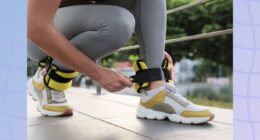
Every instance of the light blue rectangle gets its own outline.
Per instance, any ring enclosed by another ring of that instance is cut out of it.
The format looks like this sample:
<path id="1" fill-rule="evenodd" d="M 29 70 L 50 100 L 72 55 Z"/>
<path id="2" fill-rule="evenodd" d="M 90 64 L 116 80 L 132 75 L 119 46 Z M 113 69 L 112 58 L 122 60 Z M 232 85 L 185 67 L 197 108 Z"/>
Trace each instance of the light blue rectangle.
<path id="1" fill-rule="evenodd" d="M 26 8 L 27 2 L 26 0 L 0 0 L 0 49 L 1 47 L 0 56 L 0 72 L 1 76 L 0 85 L 0 140 L 27 140 L 27 128 L 26 124 L 27 119 L 26 116 L 27 112 L 26 107 L 26 60 L 27 57 L 26 52 L 26 25 L 27 17 L 26 19 L 27 12 Z"/>

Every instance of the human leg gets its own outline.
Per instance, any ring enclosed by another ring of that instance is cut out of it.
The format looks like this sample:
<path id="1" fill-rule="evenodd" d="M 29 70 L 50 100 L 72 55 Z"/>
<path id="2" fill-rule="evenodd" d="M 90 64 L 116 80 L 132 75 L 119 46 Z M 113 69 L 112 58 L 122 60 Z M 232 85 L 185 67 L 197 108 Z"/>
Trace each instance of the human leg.
<path id="1" fill-rule="evenodd" d="M 79 6 L 72 6 L 60 8 L 55 16 L 54 22 L 56 26 L 72 44 L 94 61 L 97 59 L 109 54 L 123 46 L 123 45 L 131 36 L 134 29 L 135 22 L 131 13 L 124 9 L 116 6 L 98 5 L 81 5 Z M 44 115 L 53 116 L 72 115 L 72 109 L 67 104 L 64 92 L 63 91 L 71 86 L 71 79 L 76 76 L 76 72 L 69 69 L 54 59 L 51 63 L 51 65 L 44 69 L 40 67 L 33 78 L 29 80 L 28 92 L 31 92 L 35 99 L 41 103 L 37 105 L 38 110 Z M 34 60 L 39 61 L 43 60 L 48 56 L 42 50 L 37 47 L 37 45 L 29 40 L 28 43 L 28 56 Z"/>

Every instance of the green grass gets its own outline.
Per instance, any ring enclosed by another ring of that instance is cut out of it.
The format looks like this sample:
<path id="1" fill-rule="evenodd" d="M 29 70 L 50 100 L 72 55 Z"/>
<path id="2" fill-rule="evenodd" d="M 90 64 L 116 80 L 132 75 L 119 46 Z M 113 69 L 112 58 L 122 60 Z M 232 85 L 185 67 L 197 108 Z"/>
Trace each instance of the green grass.
<path id="1" fill-rule="evenodd" d="M 234 108 L 233 107 L 232 102 L 226 102 L 219 100 L 210 100 L 206 98 L 193 97 L 189 96 L 190 97 L 186 97 L 195 104 L 203 105 L 207 106 L 216 107 L 230 109 Z"/>

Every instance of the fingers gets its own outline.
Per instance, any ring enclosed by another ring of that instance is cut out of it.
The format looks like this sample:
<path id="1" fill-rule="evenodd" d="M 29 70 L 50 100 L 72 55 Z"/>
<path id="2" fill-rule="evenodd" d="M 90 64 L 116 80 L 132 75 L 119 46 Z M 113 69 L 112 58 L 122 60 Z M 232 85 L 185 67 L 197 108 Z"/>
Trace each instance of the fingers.
<path id="1" fill-rule="evenodd" d="M 168 61 L 169 63 L 173 63 L 173 61 L 170 55 L 166 52 L 165 53 L 165 57 Z"/>
<path id="2" fill-rule="evenodd" d="M 106 82 L 98 81 L 100 82 L 102 87 L 111 92 L 116 92 L 121 90 L 125 88 L 126 87 L 132 87 L 133 83 L 132 84 L 131 79 L 117 71 L 113 70 L 107 70 L 107 68 L 103 77 L 103 81 L 107 81 Z"/>
<path id="3" fill-rule="evenodd" d="M 171 66 L 172 64 L 170 71 L 170 77 L 173 81 L 173 75 L 172 75 L 174 72 L 174 68 L 172 63 Z"/>
<path id="4" fill-rule="evenodd" d="M 117 92 L 123 89 L 125 87 L 120 83 L 116 83 L 112 85 L 108 85 L 105 89 L 106 89 L 111 92 Z"/>
<path id="5" fill-rule="evenodd" d="M 125 76 L 122 76 L 121 81 L 122 84 L 127 87 L 132 87 L 133 83 L 132 83 L 131 79 Z"/>
<path id="6" fill-rule="evenodd" d="M 172 58 L 166 51 L 165 53 L 165 57 L 168 61 L 171 66 L 170 72 L 171 74 L 170 73 L 170 78 L 173 79 L 173 75 L 172 74 L 174 71 L 173 63 L 174 63 Z"/>
<path id="7" fill-rule="evenodd" d="M 127 87 L 132 87 L 133 83 L 132 84 L 132 79 L 126 76 L 120 72 L 118 70 L 118 72 L 120 75 L 120 80 L 123 85 Z"/>
<path id="8" fill-rule="evenodd" d="M 111 83 L 108 85 L 106 85 L 107 88 L 106 89 L 111 92 L 116 92 L 122 90 L 126 87 L 132 87 L 132 83 L 129 78 L 128 78 L 125 76 L 118 74 L 116 80 L 112 83 Z"/>

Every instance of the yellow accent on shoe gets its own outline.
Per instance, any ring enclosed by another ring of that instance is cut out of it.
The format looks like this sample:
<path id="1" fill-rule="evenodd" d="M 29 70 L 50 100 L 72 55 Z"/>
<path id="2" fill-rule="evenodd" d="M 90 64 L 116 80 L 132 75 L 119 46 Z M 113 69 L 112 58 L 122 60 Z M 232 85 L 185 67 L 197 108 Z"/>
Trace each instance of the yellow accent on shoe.
<path id="1" fill-rule="evenodd" d="M 166 93 L 166 92 L 167 91 L 163 90 L 161 91 L 157 94 L 151 98 L 151 99 L 146 102 L 142 102 L 142 99 L 140 102 L 141 105 L 148 109 L 150 109 L 155 105 L 159 103 L 163 103 L 165 99 Z"/>
<path id="2" fill-rule="evenodd" d="M 181 113 L 181 116 L 186 117 L 210 117 L 214 114 L 207 110 L 204 111 L 185 111 Z"/>
<path id="3" fill-rule="evenodd" d="M 32 80 L 32 85 L 37 89 L 41 91 L 43 91 L 45 88 L 45 84 L 42 82 L 36 82 L 33 78 Z"/>
<path id="4" fill-rule="evenodd" d="M 43 108 L 44 110 L 56 112 L 65 112 L 72 111 L 72 108 L 71 107 L 67 105 L 61 106 L 52 106 L 44 105 Z"/>

